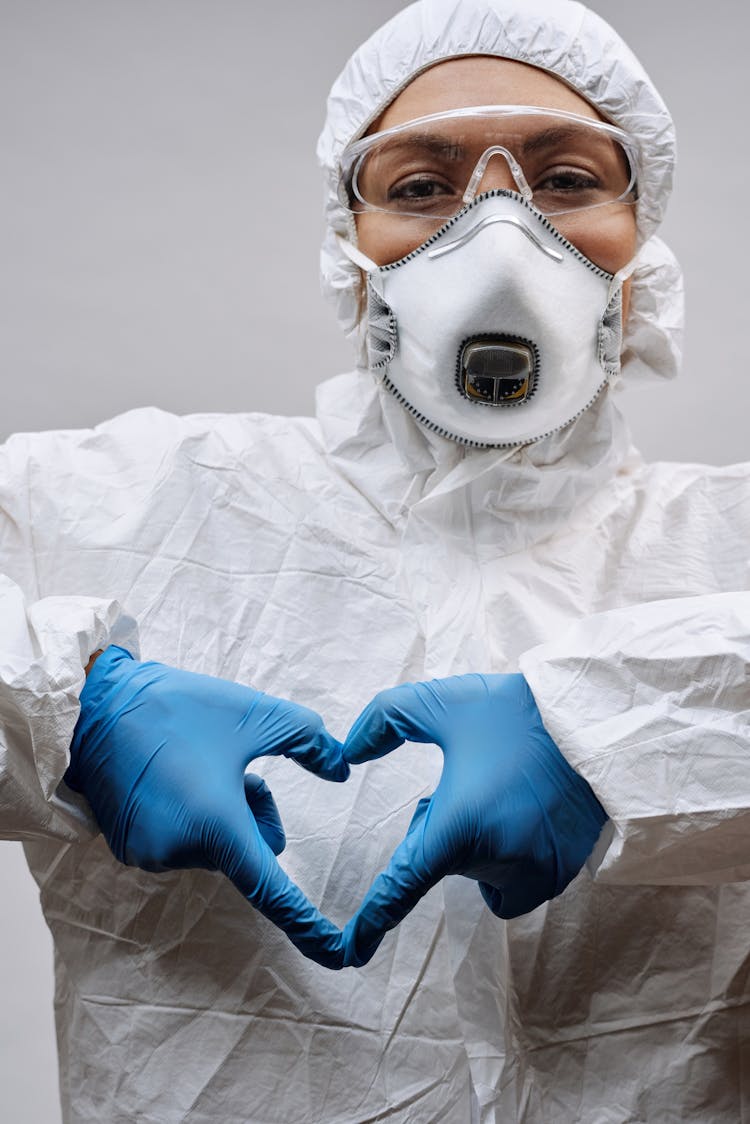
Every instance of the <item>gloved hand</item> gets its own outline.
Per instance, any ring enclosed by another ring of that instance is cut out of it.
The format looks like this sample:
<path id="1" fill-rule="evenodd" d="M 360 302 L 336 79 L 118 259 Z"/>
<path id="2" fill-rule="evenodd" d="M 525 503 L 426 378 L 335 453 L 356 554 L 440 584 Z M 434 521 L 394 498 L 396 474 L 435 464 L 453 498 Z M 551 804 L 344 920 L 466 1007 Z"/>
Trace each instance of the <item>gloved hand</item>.
<path id="1" fill-rule="evenodd" d="M 71 745 L 71 762 L 64 779 L 70 787 L 84 794 L 116 859 L 155 872 L 181 868 L 202 868 L 222 871 L 246 899 L 279 927 L 305 955 L 330 968 L 342 967 L 341 931 L 321 915 L 278 865 L 275 857 L 285 846 L 284 832 L 272 794 L 259 777 L 245 774 L 246 765 L 259 756 L 283 754 L 327 780 L 344 781 L 350 773 L 339 745 L 313 711 L 239 684 L 154 663 L 136 662 L 124 649 L 113 646 L 105 650 L 92 667 L 81 695 L 81 711 Z"/>
<path id="2" fill-rule="evenodd" d="M 431 887 L 447 874 L 461 874 L 477 880 L 484 900 L 495 915 L 508 919 L 530 911 L 546 900 L 560 894 L 578 872 L 594 845 L 607 816 L 586 781 L 568 765 L 545 729 L 532 694 L 522 674 L 468 675 L 414 684 L 409 683 L 379 693 L 356 720 L 344 744 L 344 755 L 351 764 L 382 757 L 407 740 L 438 744 L 444 753 L 443 773 L 433 796 L 420 800 L 404 841 L 396 850 L 386 871 L 375 879 L 360 908 L 344 930 L 344 963 L 359 966 L 370 960 L 387 931 L 396 926 Z"/>

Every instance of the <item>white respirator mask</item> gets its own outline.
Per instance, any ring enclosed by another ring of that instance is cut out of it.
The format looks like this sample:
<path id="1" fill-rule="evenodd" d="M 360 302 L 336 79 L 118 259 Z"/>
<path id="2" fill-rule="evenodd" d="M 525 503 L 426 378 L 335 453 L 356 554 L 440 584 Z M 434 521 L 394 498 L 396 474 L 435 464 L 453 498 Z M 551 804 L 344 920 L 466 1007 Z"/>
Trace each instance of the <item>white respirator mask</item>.
<path id="1" fill-rule="evenodd" d="M 394 263 L 379 266 L 342 238 L 341 248 L 367 275 L 367 362 L 385 386 L 423 425 L 457 442 L 480 447 L 518 446 L 534 442 L 566 426 L 587 409 L 619 374 L 622 339 L 622 285 L 634 263 L 613 275 L 594 264 L 560 234 L 548 219 L 516 192 L 495 189 L 478 196 L 412 252 Z"/>

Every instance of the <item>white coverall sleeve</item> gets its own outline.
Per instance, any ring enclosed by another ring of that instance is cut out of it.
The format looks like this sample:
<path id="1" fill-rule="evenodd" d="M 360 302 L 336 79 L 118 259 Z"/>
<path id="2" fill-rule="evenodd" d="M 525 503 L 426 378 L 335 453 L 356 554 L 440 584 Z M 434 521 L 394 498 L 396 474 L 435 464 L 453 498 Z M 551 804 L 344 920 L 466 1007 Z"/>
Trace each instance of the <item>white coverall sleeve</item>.
<path id="1" fill-rule="evenodd" d="M 43 835 L 72 841 L 93 836 L 98 829 L 85 800 L 60 783 L 69 762 L 69 747 L 79 710 L 79 695 L 85 681 L 85 666 L 94 651 L 116 641 L 132 649 L 136 642 L 135 623 L 122 616 L 115 600 L 78 596 L 38 598 L 33 529 L 30 515 L 26 438 L 14 438 L 0 449 L 0 839 L 29 839 Z"/>
<path id="2" fill-rule="evenodd" d="M 598 880 L 616 883 L 692 885 L 750 879 L 750 592 L 678 598 L 610 611 L 583 619 L 555 640 L 526 652 L 519 661 L 549 732 L 571 765 L 585 777 L 611 818 L 588 864 Z"/>

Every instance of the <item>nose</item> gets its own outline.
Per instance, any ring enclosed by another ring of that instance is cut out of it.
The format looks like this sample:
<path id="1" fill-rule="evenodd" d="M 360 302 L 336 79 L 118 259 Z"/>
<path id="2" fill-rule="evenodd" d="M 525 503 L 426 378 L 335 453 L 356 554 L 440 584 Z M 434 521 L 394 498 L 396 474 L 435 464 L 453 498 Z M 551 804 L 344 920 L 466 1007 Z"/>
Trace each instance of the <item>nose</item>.
<path id="1" fill-rule="evenodd" d="M 464 195 L 464 202 L 470 202 L 477 194 L 494 189 L 502 189 L 518 191 L 526 198 L 530 198 L 531 193 L 520 166 L 510 151 L 500 144 L 487 149 L 478 160 Z"/>

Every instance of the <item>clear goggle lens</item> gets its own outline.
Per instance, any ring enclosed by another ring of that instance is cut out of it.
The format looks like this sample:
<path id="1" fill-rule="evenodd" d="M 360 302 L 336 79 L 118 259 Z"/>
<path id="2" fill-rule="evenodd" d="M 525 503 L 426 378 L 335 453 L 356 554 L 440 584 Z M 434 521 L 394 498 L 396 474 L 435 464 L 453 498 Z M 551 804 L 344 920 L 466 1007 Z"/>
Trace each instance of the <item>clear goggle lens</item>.
<path id="1" fill-rule="evenodd" d="M 531 107 L 486 106 L 431 115 L 366 137 L 349 146 L 342 160 L 342 202 L 354 213 L 372 210 L 429 219 L 450 219 L 480 191 L 501 186 L 518 192 L 543 215 L 554 216 L 614 203 L 635 201 L 636 170 L 635 153 L 627 134 L 618 128 L 574 114 Z"/>

